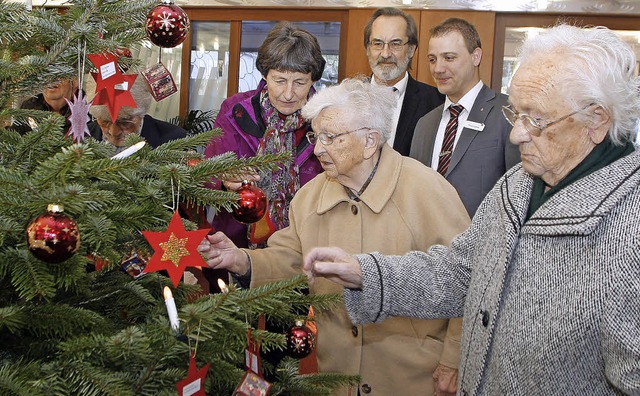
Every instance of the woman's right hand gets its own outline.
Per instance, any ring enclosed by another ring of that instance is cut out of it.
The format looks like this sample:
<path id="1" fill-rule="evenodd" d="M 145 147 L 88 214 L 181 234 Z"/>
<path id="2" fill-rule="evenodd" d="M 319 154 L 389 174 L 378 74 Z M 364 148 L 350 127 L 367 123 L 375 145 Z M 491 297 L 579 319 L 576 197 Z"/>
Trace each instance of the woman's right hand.
<path id="1" fill-rule="evenodd" d="M 247 174 L 237 178 L 232 179 L 222 180 L 222 184 L 227 191 L 237 191 L 242 185 L 243 181 L 255 182 L 260 180 L 260 176 L 257 174 Z"/>
<path id="2" fill-rule="evenodd" d="M 241 249 L 237 248 L 233 242 L 222 232 L 216 232 L 215 234 L 206 236 L 200 243 L 197 249 L 199 251 L 209 267 L 215 269 L 226 269 L 236 274 L 245 274 L 249 268 L 249 263 L 246 255 Z"/>

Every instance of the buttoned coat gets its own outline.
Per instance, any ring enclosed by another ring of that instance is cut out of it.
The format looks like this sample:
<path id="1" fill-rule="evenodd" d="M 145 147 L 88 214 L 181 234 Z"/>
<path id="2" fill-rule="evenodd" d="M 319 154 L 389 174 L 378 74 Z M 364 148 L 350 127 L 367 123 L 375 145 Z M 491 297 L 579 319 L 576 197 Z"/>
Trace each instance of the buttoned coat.
<path id="1" fill-rule="evenodd" d="M 470 216 L 473 217 L 480 203 L 496 182 L 507 170 L 520 161 L 520 155 L 517 147 L 509 142 L 509 135 L 512 127 L 503 116 L 501 106 L 507 104 L 508 96 L 500 94 L 483 85 L 471 109 L 467 120 L 483 126 L 481 131 L 467 127 L 463 128 L 452 155 L 445 177 L 457 190 Z M 411 146 L 410 156 L 418 160 L 427 166 L 431 166 L 434 143 L 444 108 L 443 105 L 428 113 L 418 121 Z"/>
<path id="2" fill-rule="evenodd" d="M 266 249 L 248 250 L 252 263 L 252 287 L 301 274 L 302 257 L 311 249 L 318 246 L 339 246 L 353 253 L 379 250 L 391 254 L 401 254 L 420 247 L 425 249 L 435 243 L 448 244 L 453 236 L 465 229 L 469 221 L 468 216 L 454 189 L 437 173 L 414 160 L 401 155 L 385 144 L 382 149 L 380 163 L 373 179 L 358 201 L 350 199 L 342 185 L 323 174 L 319 175 L 298 191 L 291 203 L 290 226 L 271 235 Z M 343 305 L 329 312 L 316 314 L 318 331 L 317 350 L 318 365 L 321 372 L 336 372 L 362 375 L 361 394 L 388 396 L 396 394 L 409 395 L 432 394 L 433 388 L 431 376 L 438 362 L 455 368 L 458 363 L 458 335 L 460 320 L 423 320 L 404 318 L 391 318 L 383 323 L 355 326 L 350 322 Z M 323 294 L 342 293 L 343 288 L 330 281 L 319 279 L 310 286 L 310 293 Z M 347 396 L 347 390 L 335 393 Z"/>
<path id="3" fill-rule="evenodd" d="M 398 121 L 393 146 L 394 149 L 403 155 L 409 155 L 416 125 L 420 119 L 426 114 L 444 103 L 445 96 L 438 91 L 437 88 L 416 80 L 409 74 L 406 88 L 401 110 Z"/>
<path id="4" fill-rule="evenodd" d="M 415 252 L 400 258 L 369 255 L 358 256 L 365 276 L 362 290 L 345 290 L 345 303 L 355 323 L 385 320 L 390 315 L 404 315 L 424 318 L 461 315 L 464 306 L 464 319 L 459 394 L 470 395 L 595 395 L 640 394 L 640 218 L 640 155 L 637 151 L 572 183 L 556 193 L 525 221 L 534 180 L 517 165 L 504 176 L 482 203 L 469 229 L 454 239 L 450 248 L 435 246 L 426 253 Z"/>

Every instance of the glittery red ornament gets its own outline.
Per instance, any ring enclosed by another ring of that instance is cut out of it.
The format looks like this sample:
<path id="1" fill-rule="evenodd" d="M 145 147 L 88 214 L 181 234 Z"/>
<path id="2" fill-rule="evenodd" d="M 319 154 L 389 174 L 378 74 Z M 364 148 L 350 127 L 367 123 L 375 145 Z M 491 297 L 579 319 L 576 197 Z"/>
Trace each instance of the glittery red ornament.
<path id="1" fill-rule="evenodd" d="M 240 222 L 245 223 L 254 223 L 261 219 L 265 215 L 267 207 L 267 197 L 261 189 L 247 181 L 243 181 L 241 188 L 236 191 L 240 196 L 238 203 L 238 207 L 234 208 L 232 213 L 234 218 Z"/>
<path id="2" fill-rule="evenodd" d="M 185 40 L 190 30 L 190 21 L 188 16 L 184 10 L 177 5 L 173 4 L 173 0 L 162 0 L 160 4 L 151 9 L 146 18 L 146 32 L 147 36 L 152 43 L 160 47 L 167 48 L 172 48 L 177 46 Z"/>
<path id="3" fill-rule="evenodd" d="M 305 357 L 311 353 L 314 350 L 316 341 L 314 333 L 309 328 L 303 324 L 302 320 L 296 321 L 296 325 L 289 330 L 286 335 L 287 343 L 287 353 L 292 357 L 300 359 Z"/>
<path id="4" fill-rule="evenodd" d="M 39 216 L 32 221 L 27 228 L 27 234 L 28 246 L 32 254 L 38 258 L 49 263 L 56 263 L 61 262 L 71 257 L 77 250 L 80 244 L 80 237 L 78 228 L 76 222 L 71 218 L 63 214 L 63 205 L 50 204 L 48 207 L 48 212 Z"/>

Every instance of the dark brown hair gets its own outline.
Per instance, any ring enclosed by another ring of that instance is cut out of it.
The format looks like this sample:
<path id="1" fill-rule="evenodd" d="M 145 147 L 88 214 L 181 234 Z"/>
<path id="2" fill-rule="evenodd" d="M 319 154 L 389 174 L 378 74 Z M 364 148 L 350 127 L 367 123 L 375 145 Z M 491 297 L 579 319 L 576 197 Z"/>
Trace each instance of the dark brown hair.
<path id="1" fill-rule="evenodd" d="M 303 29 L 296 26 L 289 22 L 280 22 L 271 30 L 259 48 L 256 63 L 256 67 L 265 77 L 270 70 L 284 71 L 306 73 L 311 73 L 311 77 L 313 81 L 318 81 L 322 76 L 325 64 L 318 41 L 315 36 Z"/>

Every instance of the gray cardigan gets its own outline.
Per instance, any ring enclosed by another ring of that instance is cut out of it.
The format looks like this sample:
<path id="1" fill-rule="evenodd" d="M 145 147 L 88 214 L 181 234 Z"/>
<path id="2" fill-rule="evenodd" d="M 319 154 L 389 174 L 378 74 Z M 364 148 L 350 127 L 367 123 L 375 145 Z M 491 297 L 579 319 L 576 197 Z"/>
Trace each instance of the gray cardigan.
<path id="1" fill-rule="evenodd" d="M 525 222 L 533 181 L 518 165 L 501 178 L 480 206 L 469 229 L 454 239 L 450 249 L 434 245 L 428 253 L 414 252 L 404 256 L 358 255 L 365 276 L 362 290 L 345 290 L 345 302 L 354 323 L 381 321 L 390 316 L 407 316 L 432 318 L 464 315 L 459 383 L 459 394 L 467 395 L 610 395 L 622 393 L 640 395 L 640 192 L 640 153 L 636 151 L 606 167 L 571 184 L 553 196 Z"/>

